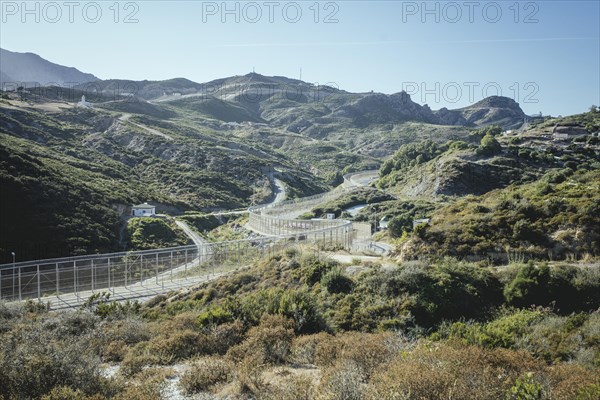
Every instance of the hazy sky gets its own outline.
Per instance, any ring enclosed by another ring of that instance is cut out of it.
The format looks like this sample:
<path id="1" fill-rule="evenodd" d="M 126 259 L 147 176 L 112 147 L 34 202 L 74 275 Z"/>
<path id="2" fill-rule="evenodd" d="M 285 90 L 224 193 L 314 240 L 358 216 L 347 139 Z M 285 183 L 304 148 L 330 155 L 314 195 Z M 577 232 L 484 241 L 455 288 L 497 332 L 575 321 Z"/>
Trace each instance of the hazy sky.
<path id="1" fill-rule="evenodd" d="M 600 1 L 508 1 L 334 1 L 330 2 L 302 1 L 211 2 L 201 1 L 82 1 L 28 2 L 24 8 L 22 2 L 1 1 L 0 47 L 13 51 L 36 53 L 52 62 L 75 67 L 104 79 L 156 80 L 183 77 L 199 82 L 255 71 L 265 75 L 281 75 L 298 78 L 302 68 L 302 79 L 309 82 L 335 84 L 344 90 L 392 93 L 405 89 L 416 102 L 429 105 L 432 109 L 461 107 L 496 93 L 515 99 L 527 113 L 570 114 L 585 111 L 592 104 L 600 104 Z"/>

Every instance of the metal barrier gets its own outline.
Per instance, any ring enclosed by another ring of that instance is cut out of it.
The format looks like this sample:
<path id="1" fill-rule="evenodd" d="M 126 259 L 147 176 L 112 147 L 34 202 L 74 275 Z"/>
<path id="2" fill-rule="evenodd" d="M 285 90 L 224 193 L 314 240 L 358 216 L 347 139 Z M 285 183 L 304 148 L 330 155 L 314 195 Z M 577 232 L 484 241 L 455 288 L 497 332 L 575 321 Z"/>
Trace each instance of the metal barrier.
<path id="1" fill-rule="evenodd" d="M 154 295 L 170 289 L 189 286 L 195 282 L 185 278 L 191 275 L 206 276 L 233 270 L 297 242 L 308 241 L 316 244 L 320 247 L 339 247 L 350 248 L 352 241 L 352 223 L 348 221 L 334 220 L 309 221 L 280 219 L 269 215 L 250 211 L 250 222 L 267 236 L 261 238 L 202 244 L 163 249 L 114 253 L 29 261 L 0 265 L 0 299 L 8 301 L 31 299 L 43 300 L 47 296 L 61 298 L 66 294 L 74 295 L 77 303 L 88 298 L 90 293 L 108 290 L 114 293 L 116 288 L 130 288 L 135 286 L 140 298 L 149 293 Z M 130 294 L 121 298 L 132 298 Z"/>

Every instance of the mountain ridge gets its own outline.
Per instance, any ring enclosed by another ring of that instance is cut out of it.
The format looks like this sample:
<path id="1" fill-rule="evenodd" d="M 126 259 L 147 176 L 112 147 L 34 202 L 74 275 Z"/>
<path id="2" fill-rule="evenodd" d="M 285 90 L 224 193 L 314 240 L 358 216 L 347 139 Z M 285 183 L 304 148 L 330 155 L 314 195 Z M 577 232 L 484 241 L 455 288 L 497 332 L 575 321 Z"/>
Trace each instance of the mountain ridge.
<path id="1" fill-rule="evenodd" d="M 427 104 L 421 105 L 413 101 L 407 92 L 403 91 L 390 94 L 369 92 L 365 93 L 352 93 L 328 85 L 317 85 L 297 79 L 281 76 L 265 76 L 255 72 L 216 79 L 203 83 L 198 83 L 183 77 L 161 80 L 140 80 L 112 79 L 102 80 L 73 68 L 53 63 L 33 53 L 17 53 L 0 48 L 0 83 L 19 83 L 36 82 L 43 86 L 51 84 L 62 86 L 75 84 L 75 88 L 91 94 L 112 96 L 113 100 L 135 97 L 152 102 L 179 102 L 183 99 L 199 97 L 213 104 L 214 116 L 209 111 L 205 116 L 228 122 L 265 122 L 296 133 L 301 133 L 306 130 L 308 135 L 327 136 L 327 126 L 334 118 L 349 126 L 361 129 L 380 124 L 394 124 L 411 121 L 440 125 L 476 127 L 498 124 L 504 129 L 516 129 L 522 125 L 526 116 L 517 102 L 509 98 L 497 96 L 491 96 L 469 106 L 457 109 L 446 109 L 432 110 Z"/>
<path id="2" fill-rule="evenodd" d="M 59 86 L 67 86 L 100 80 L 92 74 L 82 72 L 75 68 L 61 65 L 49 61 L 34 53 L 27 52 L 23 53 L 15 52 L 0 48 L 0 84 L 4 85 L 30 85 L 35 84 L 43 86 L 51 84 Z"/>

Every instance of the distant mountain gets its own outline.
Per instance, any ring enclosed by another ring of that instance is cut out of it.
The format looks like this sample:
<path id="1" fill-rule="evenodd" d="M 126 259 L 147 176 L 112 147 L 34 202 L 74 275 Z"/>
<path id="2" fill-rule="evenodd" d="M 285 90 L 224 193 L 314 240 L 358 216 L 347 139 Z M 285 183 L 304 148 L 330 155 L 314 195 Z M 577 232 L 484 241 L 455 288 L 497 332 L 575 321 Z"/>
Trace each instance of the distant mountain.
<path id="1" fill-rule="evenodd" d="M 259 121 L 297 133 L 315 137 L 325 137 L 333 124 L 338 128 L 364 128 L 385 124 L 398 124 L 409 121 L 440 125 L 475 127 L 497 124 L 508 130 L 522 126 L 525 114 L 515 101 L 507 97 L 492 96 L 465 108 L 454 110 L 442 109 L 433 112 L 428 106 L 415 103 L 405 91 L 389 95 L 380 93 L 352 93 L 326 86 L 318 86 L 298 80 L 281 77 L 268 77 L 252 73 L 242 76 L 230 77 L 199 84 L 184 80 L 174 87 L 173 80 L 150 83 L 146 81 L 130 83 L 138 89 L 137 95 L 151 101 L 170 103 L 174 106 L 192 107 L 194 102 L 202 114 L 221 121 L 254 122 Z M 241 113 L 240 108 L 247 110 Z"/>
<path id="2" fill-rule="evenodd" d="M 254 73 L 224 78 L 204 83 L 198 83 L 182 78 L 159 81 L 149 81 L 107 80 L 94 82 L 93 93 L 101 98 L 112 96 L 114 100 L 134 96 L 149 101 L 197 112 L 207 118 L 225 122 L 258 122 L 308 136 L 324 138 L 329 132 L 348 128 L 365 129 L 374 125 L 399 124 L 410 121 L 438 125 L 476 127 L 497 124 L 506 129 L 518 128 L 522 125 L 525 114 L 514 100 L 505 97 L 493 96 L 465 108 L 453 110 L 443 108 L 434 112 L 428 105 L 421 105 L 413 101 L 408 93 L 402 92 L 389 95 L 380 93 L 352 93 L 329 86 L 315 85 L 300 80 L 277 76 L 269 77 Z M 77 88 L 85 91 L 86 84 Z"/>
<path id="3" fill-rule="evenodd" d="M 436 112 L 439 122 L 448 125 L 482 126 L 495 124 L 503 126 L 506 129 L 518 128 L 522 125 L 525 115 L 517 102 L 510 98 L 498 96 L 491 96 L 480 101 L 470 106 L 461 109 L 451 110 L 444 108 Z"/>
<path id="4" fill-rule="evenodd" d="M 188 110 L 208 119 L 225 122 L 241 122 L 263 123 L 277 128 L 315 138 L 340 139 L 335 134 L 350 129 L 362 130 L 411 122 L 448 126 L 475 127 L 497 124 L 506 129 L 519 128 L 526 116 L 517 103 L 509 98 L 494 96 L 462 109 L 451 110 L 444 108 L 433 112 L 428 105 L 421 105 L 413 101 L 405 91 L 389 95 L 381 93 L 352 93 L 329 86 L 317 85 L 281 76 L 265 76 L 255 73 L 223 78 L 204 83 L 197 83 L 184 78 L 177 78 L 160 81 L 137 81 L 116 79 L 102 80 L 74 69 L 51 63 L 32 53 L 15 53 L 2 49 L 1 81 L 38 82 L 43 85 L 53 83 L 59 86 L 69 82 L 80 82 L 74 87 L 94 102 L 115 101 L 134 98 Z M 93 87 L 87 84 L 94 81 Z"/>
<path id="5" fill-rule="evenodd" d="M 0 49 L 0 82 L 4 85 L 8 83 L 16 83 L 26 86 L 31 86 L 35 83 L 44 86 L 48 85 L 67 86 L 89 82 L 96 81 L 99 79 L 91 74 L 81 72 L 75 68 L 59 65 L 46 60 L 36 54 L 30 53 L 22 53 L 12 52 L 4 49 Z"/>

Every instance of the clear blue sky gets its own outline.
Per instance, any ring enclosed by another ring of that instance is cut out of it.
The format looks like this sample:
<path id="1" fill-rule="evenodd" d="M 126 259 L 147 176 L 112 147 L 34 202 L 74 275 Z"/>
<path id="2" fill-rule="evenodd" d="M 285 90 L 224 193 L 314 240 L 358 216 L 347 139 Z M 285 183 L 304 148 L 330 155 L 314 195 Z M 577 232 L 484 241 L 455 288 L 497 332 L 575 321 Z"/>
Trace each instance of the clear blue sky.
<path id="1" fill-rule="evenodd" d="M 74 67 L 102 78 L 143 79 L 155 80 L 183 77 L 199 82 L 255 71 L 265 75 L 281 75 L 298 78 L 302 67 L 302 79 L 314 83 L 334 83 L 344 90 L 394 93 L 406 88 L 416 102 L 429 104 L 432 109 L 461 107 L 482 98 L 499 90 L 518 101 L 527 113 L 570 114 L 585 111 L 592 104 L 600 105 L 600 1 L 510 1 L 491 2 L 353 1 L 309 2 L 272 1 L 272 7 L 260 0 L 247 7 L 246 2 L 229 2 L 226 6 L 234 12 L 225 14 L 221 2 L 183 1 L 155 1 L 117 2 L 120 12 L 115 23 L 114 1 L 97 2 L 103 14 L 97 18 L 94 2 L 80 1 L 73 11 L 73 22 L 69 22 L 69 9 L 59 0 L 60 19 L 55 6 L 43 7 L 47 2 L 29 3 L 30 14 L 25 14 L 20 2 L 2 2 L 2 22 L 0 30 L 0 47 L 13 51 L 36 53 L 53 62 Z M 133 11 L 138 22 L 124 23 L 125 17 Z M 332 13 L 329 24 L 324 21 Z"/>

